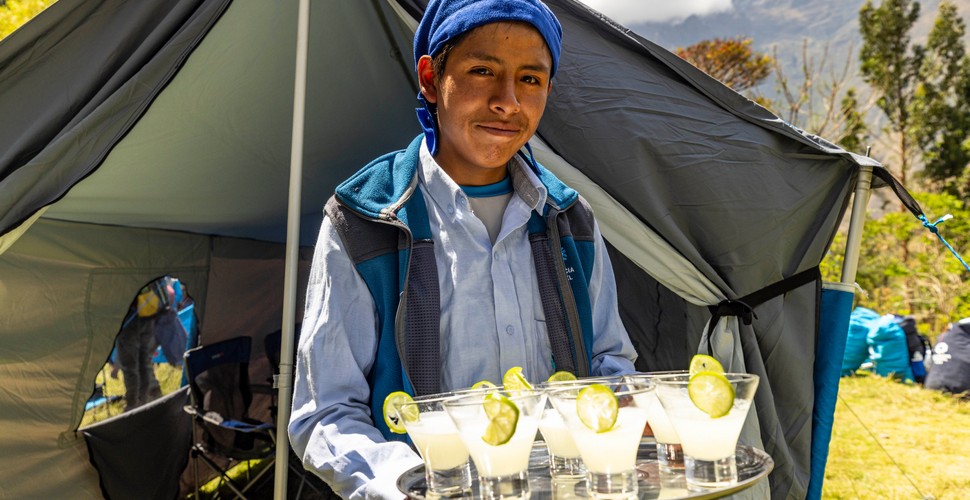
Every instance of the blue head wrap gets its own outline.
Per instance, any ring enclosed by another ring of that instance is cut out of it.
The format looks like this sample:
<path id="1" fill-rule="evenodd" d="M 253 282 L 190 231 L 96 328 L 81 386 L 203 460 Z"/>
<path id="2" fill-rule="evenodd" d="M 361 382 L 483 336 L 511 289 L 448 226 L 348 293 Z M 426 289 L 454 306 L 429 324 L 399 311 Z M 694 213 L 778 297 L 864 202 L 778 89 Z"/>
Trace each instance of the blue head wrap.
<path id="1" fill-rule="evenodd" d="M 431 0 L 416 31 L 414 41 L 414 60 L 416 68 L 419 59 L 424 55 L 434 55 L 451 39 L 475 28 L 491 23 L 507 21 L 518 21 L 528 23 L 535 27 L 544 39 L 550 52 L 552 61 L 551 76 L 555 76 L 561 51 L 562 29 L 556 17 L 541 0 Z M 424 130 L 429 150 L 433 156 L 437 151 L 437 124 L 429 108 L 429 104 L 419 92 L 418 99 L 421 105 L 417 110 L 418 119 Z"/>

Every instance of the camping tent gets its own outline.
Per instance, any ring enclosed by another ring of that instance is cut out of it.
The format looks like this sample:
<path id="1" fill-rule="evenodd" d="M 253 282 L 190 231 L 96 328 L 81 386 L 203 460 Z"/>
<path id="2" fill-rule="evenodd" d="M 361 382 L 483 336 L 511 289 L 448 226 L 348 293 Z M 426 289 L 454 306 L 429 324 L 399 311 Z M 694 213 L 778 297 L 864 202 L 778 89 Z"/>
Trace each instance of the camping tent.
<path id="1" fill-rule="evenodd" d="M 260 337 L 283 323 L 283 283 L 298 3 L 251 0 L 162 0 L 147 2 L 61 0 L 0 44 L 0 273 L 0 494 L 15 497 L 99 496 L 99 480 L 78 425 L 96 373 L 107 356 L 132 292 L 163 273 L 179 277 L 196 300 L 202 343 L 242 334 Z M 621 314 L 640 355 L 639 370 L 684 368 L 692 353 L 710 347 L 728 368 L 760 374 L 763 379 L 742 441 L 771 453 L 776 466 L 764 488 L 775 498 L 818 495 L 827 447 L 826 421 L 831 422 L 831 377 L 811 382 L 824 356 L 841 360 L 839 325 L 829 342 L 816 312 L 822 297 L 816 269 L 846 210 L 856 179 L 881 166 L 796 129 L 666 51 L 573 0 L 547 0 L 565 27 L 564 52 L 550 101 L 533 146 L 539 160 L 590 199 L 611 249 L 621 296 Z M 300 286 L 325 202 L 335 185 L 377 154 L 402 147 L 418 133 L 410 41 L 424 2 L 420 0 L 313 2 L 310 18 L 299 240 Z M 741 299 L 750 300 L 754 314 L 747 314 Z"/>

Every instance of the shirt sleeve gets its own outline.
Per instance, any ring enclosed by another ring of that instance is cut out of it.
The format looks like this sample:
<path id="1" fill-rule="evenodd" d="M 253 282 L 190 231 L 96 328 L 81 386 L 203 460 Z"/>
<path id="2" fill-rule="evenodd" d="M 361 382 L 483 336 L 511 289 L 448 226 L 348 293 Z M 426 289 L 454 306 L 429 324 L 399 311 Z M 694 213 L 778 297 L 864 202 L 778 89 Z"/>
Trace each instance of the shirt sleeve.
<path id="1" fill-rule="evenodd" d="M 592 307 L 592 316 L 594 332 L 591 375 L 597 376 L 620 375 L 636 372 L 634 365 L 637 354 L 619 315 L 616 283 L 611 262 L 598 225 L 594 221 L 595 259 L 588 288 Z"/>
<path id="2" fill-rule="evenodd" d="M 355 269 L 329 217 L 325 217 L 315 250 L 308 285 L 305 310 L 295 369 L 292 409 L 288 430 L 292 447 L 307 469 L 321 476 L 341 498 L 403 498 L 395 483 L 402 472 L 422 463 L 420 458 L 406 443 L 386 441 L 371 419 L 384 417 L 370 415 L 370 387 L 366 378 L 375 360 L 377 345 L 377 327 L 376 308 L 366 285 Z"/>

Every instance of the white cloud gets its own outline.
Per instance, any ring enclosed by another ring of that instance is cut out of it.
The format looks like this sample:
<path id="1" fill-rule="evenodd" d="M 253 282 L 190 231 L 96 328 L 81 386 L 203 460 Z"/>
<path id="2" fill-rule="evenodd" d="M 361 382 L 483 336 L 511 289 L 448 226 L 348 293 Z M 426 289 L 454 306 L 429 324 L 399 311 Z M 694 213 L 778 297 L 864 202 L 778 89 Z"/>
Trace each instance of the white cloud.
<path id="1" fill-rule="evenodd" d="M 733 10 L 732 0 L 580 0 L 584 3 L 614 20 L 626 26 L 646 22 L 664 22 L 677 23 L 681 22 L 691 15 L 705 15 Z"/>

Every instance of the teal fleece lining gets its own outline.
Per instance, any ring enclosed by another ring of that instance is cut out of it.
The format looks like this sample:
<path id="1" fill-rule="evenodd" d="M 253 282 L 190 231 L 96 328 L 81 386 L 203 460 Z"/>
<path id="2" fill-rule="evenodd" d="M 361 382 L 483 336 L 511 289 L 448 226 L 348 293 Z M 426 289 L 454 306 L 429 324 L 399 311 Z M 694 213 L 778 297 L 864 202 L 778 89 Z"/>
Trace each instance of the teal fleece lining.
<path id="1" fill-rule="evenodd" d="M 509 194 L 513 192 L 513 186 L 511 176 L 507 175 L 504 179 L 496 183 L 480 186 L 467 186 L 461 185 L 460 187 L 465 194 L 471 198 L 485 198 Z"/>
<path id="2" fill-rule="evenodd" d="M 349 208 L 365 216 L 380 219 L 382 211 L 400 202 L 405 195 L 418 171 L 420 148 L 425 136 L 421 134 L 416 137 L 405 150 L 389 153 L 374 160 L 336 187 L 335 194 L 338 200 Z M 532 166 L 540 181 L 547 188 L 548 202 L 560 210 L 570 206 L 578 200 L 578 193 L 568 186 L 537 162 L 520 152 L 526 163 Z"/>

